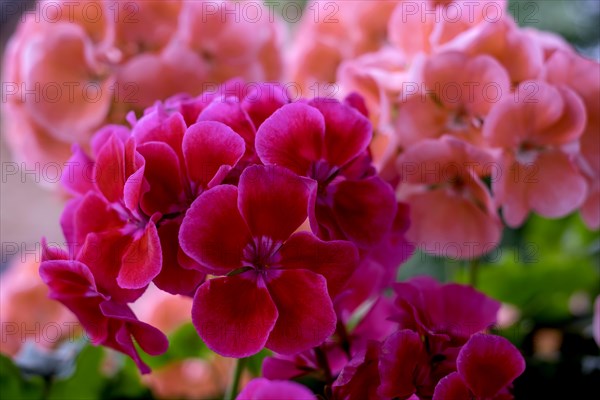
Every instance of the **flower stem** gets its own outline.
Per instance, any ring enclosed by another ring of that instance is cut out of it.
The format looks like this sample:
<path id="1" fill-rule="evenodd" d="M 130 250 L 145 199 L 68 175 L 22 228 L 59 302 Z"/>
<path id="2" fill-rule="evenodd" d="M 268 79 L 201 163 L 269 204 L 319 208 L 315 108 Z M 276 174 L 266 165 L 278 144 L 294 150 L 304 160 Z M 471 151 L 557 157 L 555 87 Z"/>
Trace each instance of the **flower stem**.
<path id="1" fill-rule="evenodd" d="M 317 364 L 322 370 L 324 374 L 327 384 L 331 383 L 333 380 L 332 374 L 327 357 L 324 351 L 319 347 L 315 347 L 314 350 L 316 358 Z"/>
<path id="2" fill-rule="evenodd" d="M 474 288 L 476 288 L 477 284 L 477 280 L 479 268 L 479 258 L 475 258 L 470 261 L 469 266 L 469 284 Z"/>
<path id="3" fill-rule="evenodd" d="M 229 384 L 225 395 L 224 400 L 234 400 L 238 393 L 241 377 L 244 370 L 247 359 L 245 358 L 237 359 L 235 369 L 234 369 L 232 378 Z"/>

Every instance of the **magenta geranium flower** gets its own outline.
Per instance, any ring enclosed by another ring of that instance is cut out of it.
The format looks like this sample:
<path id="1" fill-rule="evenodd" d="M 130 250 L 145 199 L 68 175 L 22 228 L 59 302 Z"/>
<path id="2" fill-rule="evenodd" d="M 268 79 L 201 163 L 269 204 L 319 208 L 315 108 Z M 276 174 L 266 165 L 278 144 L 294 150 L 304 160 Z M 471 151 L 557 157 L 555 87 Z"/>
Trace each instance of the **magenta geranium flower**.
<path id="1" fill-rule="evenodd" d="M 522 374 L 525 369 L 525 361 L 517 349 L 506 339 L 498 336 L 482 334 L 476 334 L 467 342 L 458 355 L 457 362 L 458 371 L 450 374 L 440 381 L 436 387 L 433 400 L 481 400 L 485 399 L 506 400 L 514 398 L 509 389 L 515 379 Z"/>
<path id="2" fill-rule="evenodd" d="M 253 166 L 246 169 L 240 176 L 239 186 L 221 185 L 206 191 L 194 202 L 184 218 L 179 235 L 182 249 L 202 267 L 206 273 L 219 276 L 202 284 L 195 295 L 192 318 L 200 335 L 211 349 L 225 356 L 244 357 L 260 351 L 264 346 L 283 354 L 295 353 L 320 344 L 334 331 L 336 320 L 331 298 L 341 290 L 356 266 L 358 257 L 356 249 L 351 243 L 343 241 L 324 242 L 308 232 L 294 232 L 307 220 L 310 197 L 314 191 L 314 183 L 280 167 Z"/>
<path id="3" fill-rule="evenodd" d="M 269 400 L 278 399 L 299 400 L 316 400 L 317 398 L 308 388 L 298 383 L 292 381 L 274 380 L 270 380 L 263 378 L 255 378 L 247 384 L 245 388 L 239 394 L 235 400 Z"/>
<path id="4" fill-rule="evenodd" d="M 372 128 L 367 118 L 355 108 L 332 99 L 315 99 L 307 103 L 299 102 L 283 106 L 262 124 L 256 135 L 256 151 L 263 163 L 283 166 L 302 176 L 308 177 L 317 182 L 315 206 L 309 217 L 312 228 L 322 239 L 349 239 L 362 248 L 378 244 L 390 230 L 396 213 L 396 201 L 392 188 L 375 174 L 367 148 L 372 136 Z"/>
<path id="5" fill-rule="evenodd" d="M 75 314 L 94 344 L 101 344 L 129 355 L 135 362 L 143 374 L 151 371 L 141 359 L 134 345 L 133 339 L 146 352 L 153 355 L 164 354 L 169 344 L 164 334 L 154 327 L 138 320 L 131 309 L 125 302 L 130 301 L 141 295 L 142 291 L 128 291 L 123 289 L 115 291 L 113 287 L 106 287 L 106 279 L 98 281 L 95 276 L 107 277 L 111 269 L 111 249 L 119 247 L 107 241 L 108 239 L 91 234 L 80 252 L 77 260 L 69 259 L 68 254 L 59 249 L 49 249 L 44 242 L 44 259 L 40 266 L 40 275 L 51 291 L 49 297 L 61 302 Z"/>
<path id="6" fill-rule="evenodd" d="M 440 284 L 432 278 L 423 276 L 414 278 L 409 281 L 395 284 L 394 288 L 397 296 L 395 301 L 398 311 L 392 319 L 398 322 L 401 328 L 411 329 L 423 335 L 444 340 L 455 347 L 464 344 L 470 336 L 487 328 L 496 322 L 497 313 L 501 304 L 469 286 L 454 283 Z"/>

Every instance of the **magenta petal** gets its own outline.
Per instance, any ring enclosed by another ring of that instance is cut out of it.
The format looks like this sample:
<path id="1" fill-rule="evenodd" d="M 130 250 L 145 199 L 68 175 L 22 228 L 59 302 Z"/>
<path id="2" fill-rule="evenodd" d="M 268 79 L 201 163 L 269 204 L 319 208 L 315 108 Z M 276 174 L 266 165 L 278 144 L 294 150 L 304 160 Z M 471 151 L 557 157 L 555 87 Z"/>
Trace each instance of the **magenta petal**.
<path id="1" fill-rule="evenodd" d="M 325 145 L 323 158 L 328 161 L 330 165 L 340 166 L 344 165 L 356 157 L 366 149 L 372 137 L 372 128 L 368 119 L 356 109 L 329 98 L 320 98 L 312 101 L 308 104 L 318 109 L 323 114 L 325 121 Z"/>
<path id="2" fill-rule="evenodd" d="M 256 132 L 254 125 L 247 114 L 242 108 L 237 98 L 222 98 L 215 100 L 202 111 L 199 116 L 197 122 L 206 121 L 214 121 L 222 123 L 229 127 L 236 133 L 243 138 L 248 147 L 253 146 Z"/>
<path id="3" fill-rule="evenodd" d="M 73 154 L 69 160 L 65 164 L 65 168 L 61 178 L 61 183 L 67 190 L 73 194 L 84 194 L 94 188 L 93 181 L 93 162 L 87 155 L 78 145 L 73 145 Z"/>
<path id="4" fill-rule="evenodd" d="M 290 237 L 284 244 L 280 250 L 281 258 L 280 265 L 285 269 L 304 269 L 312 271 L 325 277 L 327 281 L 328 291 L 332 298 L 336 296 L 344 287 L 355 270 L 358 264 L 358 252 L 355 246 L 351 242 L 337 240 L 325 242 L 315 237 L 312 233 L 306 232 L 297 232 Z"/>
<path id="5" fill-rule="evenodd" d="M 101 149 L 97 157 L 94 172 L 94 181 L 99 190 L 109 202 L 118 202 L 123 196 L 123 190 L 125 183 L 125 150 L 123 142 L 114 135 L 112 135 Z"/>
<path id="6" fill-rule="evenodd" d="M 122 236 L 119 232 L 103 233 L 104 234 L 88 233 L 85 242 L 78 255 L 78 259 L 89 267 L 94 276 L 99 292 L 110 296 L 112 300 L 120 302 L 132 302 L 141 296 L 146 288 L 134 289 L 125 289 L 118 285 L 117 279 L 122 263 L 123 255 L 132 240 L 128 236 Z"/>
<path id="7" fill-rule="evenodd" d="M 521 375 L 525 369 L 525 362 L 519 351 L 506 339 L 499 336 L 483 334 L 475 334 L 462 348 L 457 359 L 457 367 L 466 384 L 478 398 L 492 398 L 500 391 L 512 383 L 514 379 Z"/>
<path id="8" fill-rule="evenodd" d="M 336 185 L 334 197 L 333 212 L 339 225 L 347 237 L 362 247 L 378 244 L 390 230 L 394 221 L 397 205 L 393 189 L 379 177 L 372 177 L 367 179 L 358 181 L 345 180 Z"/>
<path id="9" fill-rule="evenodd" d="M 179 249 L 179 245 L 178 236 L 180 224 L 175 221 L 169 221 L 160 225 L 158 229 L 163 257 L 162 267 L 160 272 L 153 281 L 158 288 L 169 293 L 174 294 L 186 295 L 192 297 L 200 283 L 205 280 L 205 274 L 200 271 L 193 269 L 187 269 L 181 266 L 178 259 Z"/>
<path id="10" fill-rule="evenodd" d="M 259 283 L 255 274 L 249 272 L 229 277 L 211 279 L 200 286 L 194 298 L 192 310 L 192 321 L 200 336 L 210 349 L 221 355 L 231 357 L 246 357 L 257 353 L 264 347 L 278 317 L 278 311 L 266 288 Z"/>
<path id="11" fill-rule="evenodd" d="M 168 341 L 165 335 L 158 329 L 146 323 L 139 321 L 128 305 L 108 301 L 101 303 L 100 308 L 103 314 L 110 318 L 118 319 L 128 324 L 128 329 L 142 349 L 147 353 L 151 355 L 158 355 L 164 353 L 168 347 Z"/>
<path id="12" fill-rule="evenodd" d="M 305 175 L 308 171 L 312 162 L 321 159 L 325 127 L 325 122 L 322 114 L 313 107 L 300 103 L 292 103 L 280 108 L 259 127 L 256 137 L 256 151 L 262 162 L 266 164 L 274 164 L 286 167 L 301 175 Z"/>
<path id="13" fill-rule="evenodd" d="M 259 127 L 264 121 L 278 109 L 290 102 L 290 99 L 284 86 L 277 83 L 260 83 L 252 87 L 242 101 L 242 107 L 248 114 L 252 120 L 255 127 Z"/>
<path id="14" fill-rule="evenodd" d="M 131 289 L 138 289 L 146 286 L 157 276 L 160 271 L 162 263 L 162 253 L 156 225 L 150 220 L 140 237 L 134 239 L 123 256 L 122 261 L 121 268 L 117 277 L 117 282 L 122 288 Z"/>
<path id="15" fill-rule="evenodd" d="M 279 311 L 279 317 L 267 343 L 268 348 L 284 355 L 297 353 L 322 344 L 335 331 L 336 317 L 330 297 L 327 292 L 326 281 L 322 276 L 307 270 L 281 270 L 273 272 L 273 276 L 269 278 L 267 284 L 269 292 Z"/>
<path id="16" fill-rule="evenodd" d="M 298 383 L 291 381 L 285 381 L 277 380 L 273 381 L 263 378 L 255 378 L 249 382 L 236 398 L 236 400 L 277 400 L 281 399 L 292 400 L 316 400 L 317 398 L 308 388 Z"/>
<path id="17" fill-rule="evenodd" d="M 145 160 L 144 176 L 149 185 L 149 190 L 142 196 L 141 206 L 144 212 L 149 215 L 159 212 L 166 214 L 178 211 L 178 203 L 183 191 L 179 160 L 174 150 L 168 144 L 161 142 L 148 142 L 137 147 L 137 151 L 142 155 Z"/>
<path id="18" fill-rule="evenodd" d="M 333 394 L 335 399 L 352 400 L 378 399 L 377 393 L 377 389 L 380 384 L 380 380 L 378 367 L 379 355 L 379 342 L 373 341 L 368 343 L 367 348 L 357 354 L 346 364 L 336 380 L 332 385 Z"/>
<path id="19" fill-rule="evenodd" d="M 245 169 L 240 178 L 238 206 L 254 237 L 262 236 L 281 241 L 285 240 L 307 219 L 309 198 L 314 187 L 314 182 L 298 176 L 285 168 L 274 166 L 253 166 Z"/>
<path id="20" fill-rule="evenodd" d="M 107 322 L 100 312 L 98 307 L 101 302 L 105 300 L 105 296 L 97 292 L 93 275 L 87 266 L 81 262 L 69 260 L 62 260 L 58 261 L 43 261 L 40 266 L 40 275 L 43 281 L 49 288 L 49 297 L 59 301 L 74 313 L 94 343 L 99 343 L 107 337 Z"/>
<path id="21" fill-rule="evenodd" d="M 415 379 L 417 367 L 424 357 L 423 343 L 418 333 L 410 330 L 400 330 L 387 338 L 382 346 L 381 351 L 379 365 L 381 384 L 378 391 L 380 395 L 386 398 L 398 398 L 405 399 L 415 393 L 416 389 Z"/>
<path id="22" fill-rule="evenodd" d="M 472 396 L 468 388 L 465 384 L 459 373 L 453 372 L 439 381 L 435 388 L 435 391 L 433 396 L 433 400 L 471 400 Z"/>
<path id="23" fill-rule="evenodd" d="M 229 167 L 233 167 L 243 155 L 245 150 L 244 140 L 228 126 L 219 122 L 206 121 L 196 123 L 188 128 L 183 139 L 183 151 L 189 179 L 204 188 L 208 187 L 211 181 L 223 166 Z"/>
<path id="24" fill-rule="evenodd" d="M 180 230 L 179 237 L 182 250 L 195 261 L 203 265 L 208 273 L 224 275 L 237 268 L 241 267 L 243 250 L 247 244 L 251 242 L 252 238 L 248 229 L 238 209 L 237 203 L 238 199 L 238 188 L 228 185 L 219 185 L 205 192 L 194 201 L 183 220 Z"/>

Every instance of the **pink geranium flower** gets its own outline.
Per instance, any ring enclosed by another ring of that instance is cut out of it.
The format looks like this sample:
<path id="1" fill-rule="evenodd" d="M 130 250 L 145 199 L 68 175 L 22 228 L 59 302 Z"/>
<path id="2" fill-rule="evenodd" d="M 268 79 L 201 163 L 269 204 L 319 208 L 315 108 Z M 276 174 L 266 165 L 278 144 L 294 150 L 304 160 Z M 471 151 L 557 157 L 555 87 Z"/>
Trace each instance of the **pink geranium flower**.
<path id="1" fill-rule="evenodd" d="M 440 381 L 436 387 L 433 399 L 438 400 L 450 399 L 455 400 L 488 399 L 505 400 L 512 399 L 509 389 L 515 379 L 525 371 L 525 362 L 521 354 L 507 339 L 497 336 L 482 334 L 476 334 L 467 342 L 458 355 L 457 362 L 458 371 L 450 374 Z"/>
<path id="2" fill-rule="evenodd" d="M 356 266 L 357 254 L 353 244 L 343 241 L 322 242 L 309 232 L 295 232 L 308 217 L 309 199 L 315 189 L 314 183 L 280 167 L 253 166 L 248 168 L 240 175 L 239 186 L 221 185 L 204 192 L 192 205 L 183 221 L 179 236 L 182 248 L 190 257 L 200 264 L 206 273 L 219 276 L 202 284 L 196 293 L 192 314 L 193 321 L 200 335 L 210 348 L 222 355 L 244 357 L 260 351 L 264 346 L 283 354 L 295 353 L 320 344 L 334 331 L 336 320 L 331 298 L 341 290 Z"/>
<path id="3" fill-rule="evenodd" d="M 497 104 L 491 111 L 484 125 L 483 132 L 490 145 L 504 149 L 500 167 L 501 175 L 493 179 L 492 186 L 497 203 L 502 207 L 504 220 L 510 226 L 515 227 L 522 224 L 531 210 L 543 216 L 556 218 L 566 215 L 580 207 L 584 202 L 587 190 L 586 181 L 576 167 L 574 155 L 578 148 L 578 142 L 584 130 L 586 122 L 585 106 L 577 94 L 565 86 L 554 86 L 541 81 L 527 81 L 518 86 L 513 96 L 509 96 Z"/>
<path id="4" fill-rule="evenodd" d="M 399 198 L 409 204 L 411 225 L 407 232 L 407 238 L 418 247 L 429 253 L 452 258 L 469 259 L 475 258 L 494 249 L 499 242 L 503 230 L 493 199 L 482 178 L 495 172 L 495 158 L 488 152 L 451 136 L 445 136 L 437 140 L 431 139 L 424 140 L 409 148 L 398 158 L 397 165 L 403 179 L 398 191 Z"/>
<path id="5" fill-rule="evenodd" d="M 464 53 L 455 51 L 450 51 L 430 56 L 424 64 L 422 73 L 423 81 L 418 91 L 400 103 L 399 113 L 395 123 L 400 146 L 408 147 L 426 138 L 437 138 L 447 133 L 476 144 L 481 144 L 482 140 L 481 129 L 485 118 L 494 104 L 510 93 L 510 79 L 503 66 L 487 54 L 471 57 Z"/>

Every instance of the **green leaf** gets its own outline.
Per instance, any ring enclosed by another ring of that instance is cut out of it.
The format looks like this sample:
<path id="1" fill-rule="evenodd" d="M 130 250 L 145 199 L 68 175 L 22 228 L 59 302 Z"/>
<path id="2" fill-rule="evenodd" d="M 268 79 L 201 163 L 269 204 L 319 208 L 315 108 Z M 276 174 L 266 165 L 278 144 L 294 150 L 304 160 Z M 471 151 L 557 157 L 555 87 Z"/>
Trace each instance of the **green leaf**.
<path id="1" fill-rule="evenodd" d="M 28 379 L 24 378 L 17 366 L 13 363 L 11 359 L 0 353 L 0 399 L 41 399 L 43 396 L 45 383 L 43 378 L 39 376 L 35 376 Z"/>
<path id="2" fill-rule="evenodd" d="M 104 353 L 103 348 L 90 345 L 86 345 L 82 350 L 77 357 L 76 368 L 73 374 L 68 378 L 53 381 L 47 398 L 59 400 L 75 399 L 80 400 L 91 400 L 100 399 L 100 393 L 106 379 L 101 373 L 100 368 Z"/>

